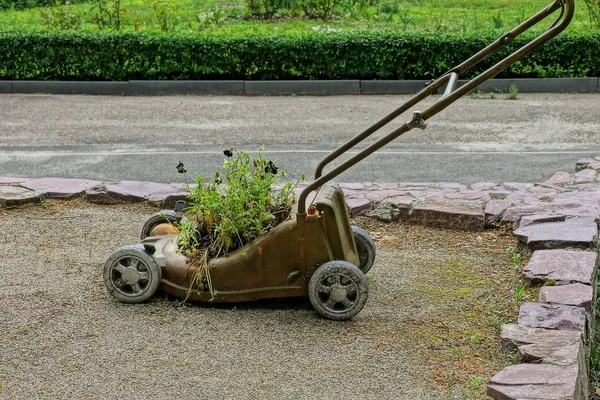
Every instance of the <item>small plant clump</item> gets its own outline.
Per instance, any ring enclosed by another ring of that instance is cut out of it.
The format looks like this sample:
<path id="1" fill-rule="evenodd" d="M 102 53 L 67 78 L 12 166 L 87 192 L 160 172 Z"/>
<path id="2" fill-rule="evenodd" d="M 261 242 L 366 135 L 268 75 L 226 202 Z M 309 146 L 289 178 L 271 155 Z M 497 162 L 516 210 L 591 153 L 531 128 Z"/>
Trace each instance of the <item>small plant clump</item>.
<path id="1" fill-rule="evenodd" d="M 516 100 L 519 91 L 517 86 L 515 85 L 511 85 L 509 88 L 508 95 L 507 93 L 506 99 L 511 100 Z"/>
<path id="2" fill-rule="evenodd" d="M 248 152 L 239 152 L 232 148 L 224 151 L 226 158 L 222 171 L 217 170 L 213 178 L 196 175 L 196 185 L 189 187 L 188 206 L 186 210 L 190 219 L 179 226 L 179 252 L 198 265 L 200 273 L 196 278 L 197 285 L 206 288 L 214 294 L 207 267 L 209 260 L 237 249 L 266 233 L 279 224 L 289 218 L 294 200 L 293 191 L 298 182 L 287 181 L 278 191 L 273 188 L 280 178 L 287 176 L 286 172 L 278 168 L 276 164 L 261 155 L 262 146 L 257 157 L 252 158 Z M 185 174 L 184 166 L 181 162 L 178 166 L 178 172 Z"/>

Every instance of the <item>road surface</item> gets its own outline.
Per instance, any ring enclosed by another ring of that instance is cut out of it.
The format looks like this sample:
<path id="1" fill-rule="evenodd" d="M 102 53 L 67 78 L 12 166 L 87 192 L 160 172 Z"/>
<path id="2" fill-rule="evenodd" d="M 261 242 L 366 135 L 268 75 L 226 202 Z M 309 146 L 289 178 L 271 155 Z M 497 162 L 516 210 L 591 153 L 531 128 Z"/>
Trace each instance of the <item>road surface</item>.
<path id="1" fill-rule="evenodd" d="M 263 143 L 268 150 L 265 154 L 294 177 L 304 172 L 310 176 L 318 163 L 326 154 L 400 105 L 409 96 L 260 97 L 225 97 L 205 96 L 133 97 L 46 95 L 1 95 L 0 100 L 0 176 L 90 178 L 104 181 L 137 180 L 177 182 L 182 180 L 175 167 L 181 159 L 189 171 L 209 176 L 223 162 L 223 149 L 234 147 L 243 150 L 257 150 Z M 470 183 L 481 181 L 503 182 L 510 181 L 536 182 L 545 180 L 558 170 L 572 171 L 577 158 L 600 155 L 600 94 L 519 94 L 517 100 L 507 100 L 501 95 L 491 98 L 464 98 L 430 120 L 426 130 L 413 130 L 335 179 L 340 182 L 369 181 L 389 182 L 444 181 Z M 411 114 L 407 113 L 392 123 L 387 131 L 407 121 Z"/>

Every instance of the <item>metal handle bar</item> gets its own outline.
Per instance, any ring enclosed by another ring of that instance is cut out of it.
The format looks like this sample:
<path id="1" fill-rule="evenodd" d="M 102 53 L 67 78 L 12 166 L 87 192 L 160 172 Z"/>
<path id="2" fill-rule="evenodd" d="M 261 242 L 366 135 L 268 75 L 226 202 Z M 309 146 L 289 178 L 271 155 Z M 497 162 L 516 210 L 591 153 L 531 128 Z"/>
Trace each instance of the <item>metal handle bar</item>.
<path id="1" fill-rule="evenodd" d="M 302 191 L 298 200 L 298 214 L 304 214 L 306 210 L 306 199 L 309 193 L 343 172 L 401 135 L 414 128 L 424 129 L 427 125 L 426 120 L 443 110 L 455 101 L 488 80 L 563 31 L 571 22 L 574 12 L 574 0 L 555 0 L 554 2 L 462 63 L 435 80 L 398 108 L 376 123 L 335 150 L 323 159 L 317 167 L 315 173 L 315 180 Z M 548 30 L 536 38 L 459 88 L 455 89 L 459 75 L 463 73 L 504 46 L 512 42 L 515 38 L 554 13 L 561 8 L 561 13 Z M 322 173 L 325 166 L 356 145 L 424 99 L 435 93 L 447 83 L 446 89 L 443 95 L 423 112 L 415 111 L 411 120 L 372 144 L 324 175 Z"/>

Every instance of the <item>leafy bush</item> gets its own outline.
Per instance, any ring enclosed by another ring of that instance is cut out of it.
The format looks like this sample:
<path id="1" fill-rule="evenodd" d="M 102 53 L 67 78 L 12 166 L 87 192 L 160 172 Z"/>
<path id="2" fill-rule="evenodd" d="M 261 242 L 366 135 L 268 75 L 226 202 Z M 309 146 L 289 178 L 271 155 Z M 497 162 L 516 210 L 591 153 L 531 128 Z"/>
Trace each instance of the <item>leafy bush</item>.
<path id="1" fill-rule="evenodd" d="M 70 3 L 68 1 L 64 3 L 58 3 L 58 6 L 45 12 L 41 12 L 40 15 L 43 21 L 43 24 L 52 28 L 64 30 L 78 29 L 82 26 L 82 21 L 81 17 L 73 13 L 69 7 Z"/>
<path id="2" fill-rule="evenodd" d="M 253 34 L 242 37 L 195 34 L 153 34 L 132 32 L 120 34 L 108 32 L 89 33 L 70 31 L 49 31 L 45 32 L 0 32 L 0 79 L 43 80 L 108 80 L 117 81 L 139 79 L 205 80 L 220 79 L 429 79 L 438 76 L 475 53 L 496 38 L 496 34 L 430 34 L 418 32 L 360 31 L 336 32 L 316 32 L 280 35 Z M 561 35 L 511 67 L 500 77 L 567 77 L 600 75 L 600 32 L 587 32 Z M 500 50 L 492 59 L 477 65 L 471 75 L 491 66 L 499 58 L 527 40 L 519 37 L 509 48 Z"/>
<path id="3" fill-rule="evenodd" d="M 307 16 L 317 16 L 325 20 L 329 19 L 333 12 L 334 8 L 340 4 L 341 0 L 299 0 L 300 5 L 303 10 Z"/>
<path id="4" fill-rule="evenodd" d="M 17 10 L 21 10 L 29 8 L 40 7 L 49 7 L 56 6 L 56 0 L 0 0 L 0 11 L 5 10 L 10 10 L 12 9 Z M 89 2 L 89 0 L 72 0 L 68 2 L 73 4 Z"/>
<path id="5" fill-rule="evenodd" d="M 147 4 L 150 5 L 154 13 L 159 27 L 162 32 L 169 32 L 173 29 L 174 25 L 176 4 L 167 0 L 147 0 Z"/>
<path id="6" fill-rule="evenodd" d="M 268 19 L 273 17 L 275 13 L 284 8 L 290 9 L 296 5 L 296 0 L 245 0 L 246 10 L 250 15 L 261 18 Z"/>
<path id="7" fill-rule="evenodd" d="M 584 2 L 588 11 L 590 26 L 596 29 L 600 29 L 600 0 L 584 0 Z"/>
<path id="8" fill-rule="evenodd" d="M 120 32 L 123 24 L 123 18 L 126 12 L 124 8 L 121 7 L 121 0 L 114 0 L 110 4 L 108 0 L 95 0 L 95 8 L 97 11 L 94 17 L 95 22 L 101 30 Z"/>

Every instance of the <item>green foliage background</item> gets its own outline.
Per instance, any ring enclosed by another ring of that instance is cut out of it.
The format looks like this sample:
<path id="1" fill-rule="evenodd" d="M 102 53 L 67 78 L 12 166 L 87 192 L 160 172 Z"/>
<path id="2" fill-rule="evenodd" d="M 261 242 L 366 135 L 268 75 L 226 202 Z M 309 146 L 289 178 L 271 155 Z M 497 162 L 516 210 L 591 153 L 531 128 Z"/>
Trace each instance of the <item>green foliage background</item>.
<path id="1" fill-rule="evenodd" d="M 57 4 L 57 0 L 0 0 L 0 10 L 21 10 L 36 7 L 41 7 L 54 6 Z M 90 0 L 69 0 L 70 4 L 84 3 Z"/>
<path id="2" fill-rule="evenodd" d="M 319 32 L 274 35 L 262 34 L 235 36 L 177 33 L 167 34 L 60 31 L 42 32 L 0 32 L 0 79 L 43 80 L 87 80 L 118 81 L 140 79 L 150 80 L 271 79 L 427 79 L 436 77 L 473 54 L 496 38 L 497 33 L 434 34 L 412 31 L 373 31 Z M 499 75 L 503 77 L 571 77 L 600 75 L 600 31 L 565 33 Z M 492 65 L 493 59 L 476 67 L 472 74 Z M 510 48 L 522 45 L 528 38 L 518 38 Z M 508 48 L 497 52 L 495 59 L 508 53 Z"/>

